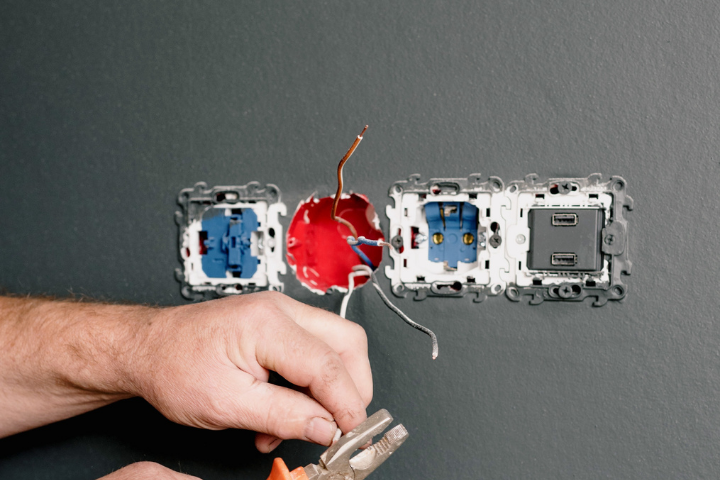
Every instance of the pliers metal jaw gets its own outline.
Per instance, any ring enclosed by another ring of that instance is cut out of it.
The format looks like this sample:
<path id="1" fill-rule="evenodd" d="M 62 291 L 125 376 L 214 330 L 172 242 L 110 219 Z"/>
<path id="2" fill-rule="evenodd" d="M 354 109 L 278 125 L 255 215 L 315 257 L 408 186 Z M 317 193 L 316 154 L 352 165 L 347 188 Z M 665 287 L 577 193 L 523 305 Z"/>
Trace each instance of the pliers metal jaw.
<path id="1" fill-rule="evenodd" d="M 397 425 L 386 433 L 381 440 L 367 448 L 353 457 L 352 455 L 361 447 L 367 444 L 372 438 L 381 433 L 389 426 L 393 419 L 388 410 L 382 409 L 371 416 L 357 427 L 347 434 L 343 436 L 323 453 L 318 464 L 311 464 L 303 468 L 309 480 L 363 480 L 381 464 L 404 443 L 409 434 L 402 424 Z"/>

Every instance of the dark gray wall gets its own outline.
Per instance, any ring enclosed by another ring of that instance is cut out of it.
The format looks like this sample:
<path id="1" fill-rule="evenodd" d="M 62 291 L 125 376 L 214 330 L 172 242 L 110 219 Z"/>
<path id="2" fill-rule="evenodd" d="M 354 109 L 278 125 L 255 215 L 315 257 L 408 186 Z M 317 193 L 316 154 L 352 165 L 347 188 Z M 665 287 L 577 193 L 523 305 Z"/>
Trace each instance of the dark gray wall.
<path id="1" fill-rule="evenodd" d="M 0 6 L 0 284 L 15 293 L 82 294 L 100 298 L 167 305 L 184 303 L 172 274 L 176 265 L 175 193 L 203 179 L 210 184 L 277 183 L 290 210 L 313 191 L 326 196 L 335 189 L 335 165 L 363 124 L 371 127 L 345 173 L 349 188 L 368 195 L 381 212 L 388 203 L 387 186 L 414 173 L 430 176 L 498 175 L 507 181 L 535 172 L 543 176 L 585 176 L 594 172 L 624 175 L 637 208 L 630 216 L 633 271 L 627 300 L 598 309 L 586 304 L 518 305 L 501 296 L 476 305 L 468 299 L 396 300 L 409 315 L 434 329 L 440 340 L 440 358 L 430 361 L 428 340 L 389 314 L 373 291 L 364 288 L 351 302 L 350 315 L 368 331 L 376 392 L 371 410 L 387 407 L 412 433 L 406 445 L 371 479 L 579 478 L 720 478 L 720 331 L 717 294 L 720 151 L 720 9 L 716 1 L 604 1 L 202 2 L 38 2 L 6 0 Z M 203 432 L 171 424 L 140 400 L 134 400 L 0 441 L 0 479 L 93 479 L 132 461 L 152 460 L 208 479 L 262 479 L 268 475 L 271 457 L 253 453 L 252 436 L 245 432 Z M 320 448 L 288 441 L 277 451 L 292 467 L 317 460 Z M 337 311 L 341 296 L 315 297 L 288 274 L 285 289 L 294 298 Z"/>

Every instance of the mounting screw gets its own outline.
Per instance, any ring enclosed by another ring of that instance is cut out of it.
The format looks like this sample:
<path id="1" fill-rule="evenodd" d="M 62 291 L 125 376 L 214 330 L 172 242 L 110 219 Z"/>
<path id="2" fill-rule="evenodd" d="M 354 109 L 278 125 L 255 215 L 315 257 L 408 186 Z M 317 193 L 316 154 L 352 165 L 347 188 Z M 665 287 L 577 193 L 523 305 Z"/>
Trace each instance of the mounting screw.
<path id="1" fill-rule="evenodd" d="M 572 190 L 572 186 L 570 182 L 566 182 L 562 183 L 559 183 L 557 189 L 558 187 L 558 192 L 561 194 L 567 194 Z"/>
<path id="2" fill-rule="evenodd" d="M 497 234 L 493 234 L 489 239 L 488 243 L 494 248 L 496 248 L 501 245 L 502 241 L 502 238 Z"/>
<path id="3" fill-rule="evenodd" d="M 562 298 L 569 298 L 573 295 L 573 290 L 571 286 L 569 285 L 562 285 L 558 290 L 558 295 Z"/>
<path id="4" fill-rule="evenodd" d="M 403 240 L 402 236 L 398 235 L 395 235 L 391 240 L 391 244 L 395 249 L 399 249 L 403 247 Z"/>
<path id="5" fill-rule="evenodd" d="M 608 234 L 604 239 L 604 243 L 608 245 L 612 245 L 613 244 L 615 240 L 615 236 L 612 234 Z"/>

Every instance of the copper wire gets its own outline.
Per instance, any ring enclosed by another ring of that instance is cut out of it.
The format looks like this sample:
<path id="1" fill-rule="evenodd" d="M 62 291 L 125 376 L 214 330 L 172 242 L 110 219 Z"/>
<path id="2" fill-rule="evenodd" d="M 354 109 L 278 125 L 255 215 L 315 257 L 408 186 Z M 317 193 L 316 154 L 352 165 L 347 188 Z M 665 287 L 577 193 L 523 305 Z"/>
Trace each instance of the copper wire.
<path id="1" fill-rule="evenodd" d="M 367 124 L 362 131 L 357 137 L 345 156 L 341 159 L 337 169 L 338 187 L 335 196 L 331 213 L 332 219 L 348 227 L 354 238 L 358 238 L 357 232 L 354 226 L 346 220 L 336 215 L 338 205 L 342 194 L 343 186 L 343 180 L 342 171 L 345 164 L 354 152 L 362 139 L 365 132 L 368 128 Z"/>

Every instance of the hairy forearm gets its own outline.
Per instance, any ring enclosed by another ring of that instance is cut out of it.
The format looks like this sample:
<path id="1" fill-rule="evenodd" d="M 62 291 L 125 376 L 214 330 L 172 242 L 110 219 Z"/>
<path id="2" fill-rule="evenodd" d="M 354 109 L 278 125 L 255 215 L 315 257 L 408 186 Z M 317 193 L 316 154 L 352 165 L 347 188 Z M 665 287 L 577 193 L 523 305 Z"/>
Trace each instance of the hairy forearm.
<path id="1" fill-rule="evenodd" d="M 139 306 L 127 306 L 15 297 L 0 297 L 0 437 L 6 436 L 76 415 L 133 395 L 137 390 L 133 373 L 139 348 L 158 309 Z"/>
<path id="2" fill-rule="evenodd" d="M 133 395 L 143 397 L 169 419 L 180 424 L 209 429 L 239 428 L 257 430 L 256 445 L 262 451 L 269 452 L 283 439 L 301 439 L 329 446 L 338 428 L 347 433 L 366 418 L 365 409 L 372 397 L 372 376 L 367 354 L 367 338 L 362 327 L 323 310 L 302 304 L 276 292 L 263 292 L 176 307 L 157 308 L 0 296 L 0 437 L 58 421 Z M 290 382 L 305 389 L 305 393 L 268 383 L 269 372 L 274 370 Z"/>

